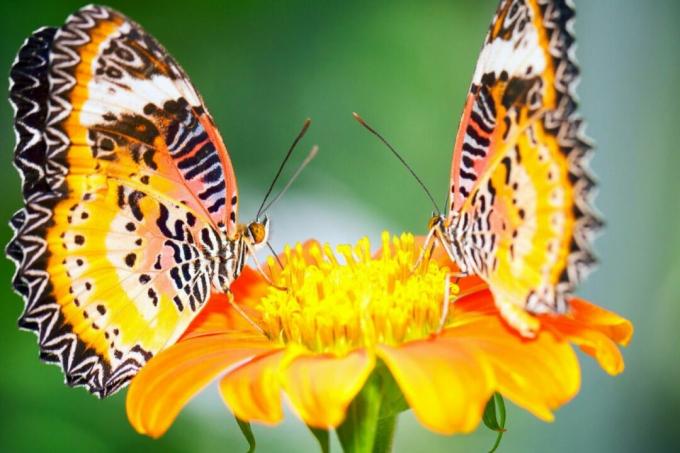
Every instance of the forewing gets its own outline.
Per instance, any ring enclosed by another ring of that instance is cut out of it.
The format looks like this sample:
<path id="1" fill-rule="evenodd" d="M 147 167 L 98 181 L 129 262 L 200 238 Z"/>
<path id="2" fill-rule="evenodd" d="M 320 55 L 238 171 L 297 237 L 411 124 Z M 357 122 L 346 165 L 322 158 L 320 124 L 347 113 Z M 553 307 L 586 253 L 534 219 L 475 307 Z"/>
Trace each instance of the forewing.
<path id="1" fill-rule="evenodd" d="M 580 134 L 582 122 L 578 116 L 572 91 L 578 71 L 571 55 L 573 40 L 570 30 L 574 12 L 564 0 L 516 0 L 501 2 L 485 42 L 475 72 L 455 145 L 451 181 L 451 212 L 463 216 L 466 224 L 472 225 L 466 234 L 467 252 L 476 269 L 488 282 L 499 305 L 507 314 L 521 316 L 513 307 L 536 312 L 563 312 L 567 307 L 563 297 L 595 262 L 590 249 L 590 236 L 600 225 L 589 204 L 589 194 L 594 184 L 586 168 L 590 146 Z"/>
<path id="2" fill-rule="evenodd" d="M 25 42 L 12 68 L 10 97 L 14 106 L 17 143 L 14 162 L 22 175 L 25 207 L 12 218 L 15 234 L 6 251 L 18 264 L 13 284 L 26 303 L 19 324 L 37 332 L 42 359 L 60 364 L 70 385 L 83 385 L 101 397 L 122 387 L 151 356 L 179 337 L 210 294 L 210 265 L 203 251 L 218 244 L 217 231 L 231 229 L 236 221 L 236 187 L 229 157 L 199 97 L 179 67 L 153 39 L 128 19 L 106 8 L 89 6 L 72 15 L 63 27 L 41 29 Z"/>
<path id="3" fill-rule="evenodd" d="M 63 178 L 67 171 L 71 174 L 97 172 L 124 179 L 158 178 L 158 188 L 171 197 L 191 207 L 215 226 L 233 231 L 236 223 L 236 181 L 227 151 L 219 134 L 200 97 L 180 67 L 161 45 L 136 24 L 118 13 L 103 7 L 88 6 L 75 13 L 57 33 L 50 53 L 49 92 L 50 116 L 45 134 L 48 142 L 48 165 L 47 180 L 53 190 L 64 192 Z M 138 170 L 133 176 L 131 166 Z"/>
<path id="4" fill-rule="evenodd" d="M 451 211 L 460 211 L 474 189 L 488 176 L 524 128 L 533 121 L 554 119 L 551 129 L 572 115 L 576 107 L 569 91 L 578 71 L 568 54 L 574 39 L 566 28 L 574 13 L 562 0 L 503 0 L 500 4 L 482 47 L 462 116 L 454 148 L 451 176 Z"/>

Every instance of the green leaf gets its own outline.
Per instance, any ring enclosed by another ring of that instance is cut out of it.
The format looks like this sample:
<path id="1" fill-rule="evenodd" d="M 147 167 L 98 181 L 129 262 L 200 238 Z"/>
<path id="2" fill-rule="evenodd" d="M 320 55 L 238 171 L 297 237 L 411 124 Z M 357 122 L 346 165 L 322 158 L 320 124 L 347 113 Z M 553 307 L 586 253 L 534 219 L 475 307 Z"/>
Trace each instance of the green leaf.
<path id="1" fill-rule="evenodd" d="M 318 442 L 322 453 L 330 453 L 330 447 L 329 434 L 328 430 L 310 427 L 308 427 Z"/>
<path id="2" fill-rule="evenodd" d="M 256 441 L 249 422 L 243 421 L 237 417 L 235 417 L 237 423 L 243 435 L 247 441 L 249 446 L 247 453 L 251 453 L 255 452 L 256 446 Z"/>
<path id="3" fill-rule="evenodd" d="M 494 399 L 498 410 L 499 418 L 499 423 L 501 430 L 505 431 L 506 414 L 506 410 L 503 397 L 500 393 L 496 392 L 494 395 Z"/>
<path id="4" fill-rule="evenodd" d="M 497 416 L 495 406 L 495 393 L 489 400 L 486 405 L 483 415 L 482 419 L 484 424 L 490 429 L 496 431 L 500 429 L 499 421 L 497 420 Z"/>
<path id="5" fill-rule="evenodd" d="M 489 453 L 495 452 L 499 445 L 505 430 L 506 412 L 503 398 L 497 391 L 489 400 L 485 408 L 482 420 L 487 427 L 492 430 L 498 432 L 496 440 Z"/>

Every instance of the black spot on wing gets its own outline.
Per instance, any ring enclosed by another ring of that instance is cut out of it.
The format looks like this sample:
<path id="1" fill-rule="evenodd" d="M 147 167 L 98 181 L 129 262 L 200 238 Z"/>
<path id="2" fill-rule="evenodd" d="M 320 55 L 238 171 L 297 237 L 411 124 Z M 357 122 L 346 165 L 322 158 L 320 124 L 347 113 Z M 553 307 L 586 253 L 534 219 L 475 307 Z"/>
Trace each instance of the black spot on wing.
<path id="1" fill-rule="evenodd" d="M 212 196 L 224 192 L 225 188 L 224 183 L 218 183 L 208 187 L 198 194 L 199 198 L 204 201 L 210 198 Z M 221 172 L 220 168 L 215 169 L 219 172 Z"/>
<path id="2" fill-rule="evenodd" d="M 469 125 L 466 129 L 466 134 L 472 138 L 477 144 L 482 146 L 487 148 L 490 144 L 490 140 L 488 138 L 482 137 L 478 134 L 474 127 L 473 127 Z"/>
<path id="3" fill-rule="evenodd" d="M 136 190 L 131 192 L 128 198 L 128 202 L 130 207 L 131 212 L 137 221 L 142 221 L 144 217 L 143 213 L 140 207 L 140 202 L 146 195 L 142 192 Z"/>
<path id="4" fill-rule="evenodd" d="M 463 143 L 462 150 L 476 157 L 485 157 L 486 155 L 486 151 L 482 148 L 478 148 L 466 142 L 467 143 Z"/>
<path id="5" fill-rule="evenodd" d="M 464 179 L 466 179 L 472 181 L 476 181 L 477 177 L 478 176 L 474 173 L 468 172 L 462 169 L 460 169 L 460 176 Z"/>
<path id="6" fill-rule="evenodd" d="M 128 267 L 133 267 L 136 261 L 136 254 L 132 253 L 128 254 L 127 254 L 125 258 L 125 262 Z"/>
<path id="7" fill-rule="evenodd" d="M 203 173 L 207 172 L 215 166 L 219 166 L 221 163 L 219 157 L 217 153 L 213 153 L 205 159 L 190 168 L 184 175 L 186 179 L 192 179 Z"/>
<path id="8" fill-rule="evenodd" d="M 215 213 L 219 211 L 225 204 L 225 199 L 226 198 L 222 197 L 217 200 L 210 206 L 208 208 L 208 212 L 211 213 Z M 233 223 L 235 220 L 235 213 L 232 211 L 230 218 Z"/>
<path id="9" fill-rule="evenodd" d="M 506 173 L 505 174 L 505 184 L 509 186 L 510 180 L 511 168 L 512 164 L 511 159 L 507 156 L 506 156 L 501 160 L 501 164 L 505 166 Z"/>
<path id="10" fill-rule="evenodd" d="M 192 168 L 199 164 L 204 160 L 213 155 L 216 154 L 215 149 L 213 144 L 209 142 L 205 142 L 201 147 L 195 154 L 180 161 L 179 161 L 177 165 L 179 169 L 184 170 Z"/>
<path id="11" fill-rule="evenodd" d="M 507 109 L 517 102 L 524 102 L 526 99 L 526 95 L 528 91 L 534 83 L 537 83 L 537 78 L 526 79 L 520 78 L 513 78 L 508 82 L 501 101 L 502 105 Z"/>

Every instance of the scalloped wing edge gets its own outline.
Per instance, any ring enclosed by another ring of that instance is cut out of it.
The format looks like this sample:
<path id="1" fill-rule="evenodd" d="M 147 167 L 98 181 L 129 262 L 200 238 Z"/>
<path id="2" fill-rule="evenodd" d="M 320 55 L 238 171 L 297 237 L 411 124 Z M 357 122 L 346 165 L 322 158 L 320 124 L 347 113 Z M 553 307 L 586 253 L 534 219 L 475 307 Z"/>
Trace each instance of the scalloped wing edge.
<path id="1" fill-rule="evenodd" d="M 80 59 L 74 49 L 89 39 L 86 31 L 95 25 L 97 20 L 109 17 L 108 9 L 88 5 L 70 16 L 62 28 L 43 27 L 39 29 L 23 43 L 12 66 L 10 74 L 10 102 L 14 110 L 14 125 L 16 137 L 14 164 L 22 178 L 22 189 L 25 206 L 14 214 L 9 224 L 15 233 L 5 249 L 8 257 L 14 261 L 16 268 L 13 280 L 13 288 L 24 299 L 24 309 L 18 321 L 19 327 L 34 332 L 38 338 L 41 360 L 58 365 L 65 376 L 65 383 L 70 386 L 84 386 L 90 392 L 101 398 L 111 395 L 127 384 L 149 357 L 149 353 L 140 348 L 114 371 L 98 353 L 81 342 L 64 319 L 59 305 L 50 295 L 49 275 L 46 269 L 47 253 L 45 233 L 51 222 L 52 208 L 63 196 L 65 168 L 59 161 L 69 144 L 68 136 L 54 126 L 71 112 L 66 96 L 77 81 L 69 69 L 73 69 Z M 53 44 L 58 38 L 60 42 L 58 46 Z"/>
<path id="2" fill-rule="evenodd" d="M 543 121 L 546 129 L 554 133 L 569 162 L 569 176 L 574 186 L 574 207 L 575 225 L 566 269 L 556 288 L 563 298 L 593 270 L 598 261 L 592 249 L 592 242 L 596 234 L 605 226 L 601 216 L 596 210 L 593 203 L 596 186 L 596 181 L 589 166 L 595 144 L 584 133 L 585 124 L 582 118 L 577 112 L 578 103 L 575 89 L 578 83 L 580 73 L 575 56 L 576 45 L 573 30 L 575 12 L 573 4 L 570 0 L 536 0 L 543 16 L 543 22 L 550 39 L 551 47 L 549 51 L 554 59 L 556 76 L 555 83 L 557 94 L 557 108 L 547 113 Z M 568 308 L 568 304 L 558 304 L 565 312 Z"/>

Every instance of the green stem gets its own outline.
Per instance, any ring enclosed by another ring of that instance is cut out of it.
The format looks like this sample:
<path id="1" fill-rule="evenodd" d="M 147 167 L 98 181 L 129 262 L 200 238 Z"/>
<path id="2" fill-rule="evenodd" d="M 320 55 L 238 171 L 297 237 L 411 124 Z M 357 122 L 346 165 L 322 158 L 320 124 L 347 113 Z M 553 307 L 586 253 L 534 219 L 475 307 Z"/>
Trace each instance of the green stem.
<path id="1" fill-rule="evenodd" d="M 253 434 L 251 426 L 249 422 L 243 421 L 237 417 L 234 417 L 244 437 L 248 443 L 249 449 L 248 447 L 247 453 L 254 453 L 256 448 L 256 442 L 254 434 Z"/>
<path id="2" fill-rule="evenodd" d="M 382 395 L 380 383 L 380 378 L 374 373 L 368 379 L 362 389 L 352 402 L 348 408 L 345 421 L 336 429 L 339 440 L 344 452 L 349 453 L 372 453 L 375 440 L 379 418 Z"/>
<path id="3" fill-rule="evenodd" d="M 497 434 L 497 436 L 495 442 L 492 447 L 489 451 L 489 453 L 493 453 L 497 450 L 499 446 L 504 433 L 503 431 L 499 431 Z"/>
<path id="4" fill-rule="evenodd" d="M 377 431 L 373 449 L 373 453 L 388 453 L 392 451 L 394 438 L 396 432 L 397 418 L 397 414 L 387 417 L 381 418 L 378 423 Z"/>
<path id="5" fill-rule="evenodd" d="M 407 408 L 400 391 L 386 367 L 379 362 L 374 371 L 367 380 L 362 390 L 357 395 L 348 408 L 345 421 L 336 430 L 337 435 L 344 452 L 349 453 L 388 453 L 392 451 L 398 413 Z"/>
<path id="6" fill-rule="evenodd" d="M 330 438 L 328 430 L 324 429 L 308 427 L 318 442 L 320 447 L 321 453 L 330 453 Z"/>

